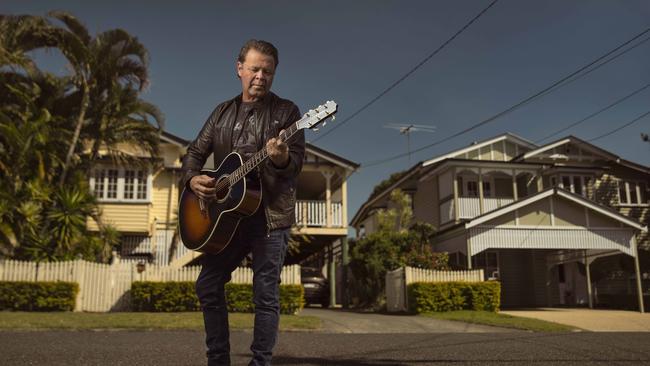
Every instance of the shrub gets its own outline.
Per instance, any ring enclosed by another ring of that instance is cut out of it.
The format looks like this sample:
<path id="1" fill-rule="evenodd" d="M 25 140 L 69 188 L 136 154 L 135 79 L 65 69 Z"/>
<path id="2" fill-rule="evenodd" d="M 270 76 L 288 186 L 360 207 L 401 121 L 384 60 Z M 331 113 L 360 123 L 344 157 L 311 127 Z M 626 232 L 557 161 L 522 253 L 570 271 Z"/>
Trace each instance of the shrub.
<path id="1" fill-rule="evenodd" d="M 474 310 L 493 311 L 498 311 L 500 306 L 500 283 L 495 281 L 488 282 L 449 282 L 429 283 L 421 282 L 409 284 L 407 287 L 409 311 L 417 313 L 430 312 L 439 312 L 468 309 Z"/>
<path id="2" fill-rule="evenodd" d="M 33 311 L 70 311 L 74 310 L 79 287 L 77 283 L 67 282 L 14 282 L 2 281 L 0 284 L 0 310 Z"/>
<path id="3" fill-rule="evenodd" d="M 283 314 L 294 314 L 301 310 L 305 306 L 304 295 L 304 289 L 302 285 L 280 285 L 280 312 Z"/>
<path id="4" fill-rule="evenodd" d="M 162 312 L 193 311 L 200 311 L 200 304 L 195 292 L 194 282 L 134 282 L 131 291 L 131 302 L 133 311 Z M 227 283 L 225 287 L 227 306 L 229 312 L 254 312 L 252 284 L 237 284 Z M 302 285 L 280 285 L 280 313 L 285 314 L 294 314 L 304 306 L 304 291 Z"/>
<path id="5" fill-rule="evenodd" d="M 193 282 L 133 282 L 131 290 L 131 302 L 133 311 L 166 312 L 195 311 L 200 309 L 198 298 L 196 297 Z"/>

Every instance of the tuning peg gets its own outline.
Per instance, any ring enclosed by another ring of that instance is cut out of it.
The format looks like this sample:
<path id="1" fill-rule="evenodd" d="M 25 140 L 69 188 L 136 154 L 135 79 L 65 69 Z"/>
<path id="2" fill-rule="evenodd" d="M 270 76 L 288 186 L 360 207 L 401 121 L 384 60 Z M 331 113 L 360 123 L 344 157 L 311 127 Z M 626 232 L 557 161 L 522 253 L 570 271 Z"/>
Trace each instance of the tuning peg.
<path id="1" fill-rule="evenodd" d="M 316 132 L 317 131 L 320 129 L 315 127 L 311 129 Z"/>
<path id="2" fill-rule="evenodd" d="M 322 127 L 326 126 L 327 120 L 324 120 L 322 125 L 324 126 Z"/>
<path id="3" fill-rule="evenodd" d="M 336 118 L 337 117 L 333 115 L 331 118 L 331 119 L 333 122 Z"/>

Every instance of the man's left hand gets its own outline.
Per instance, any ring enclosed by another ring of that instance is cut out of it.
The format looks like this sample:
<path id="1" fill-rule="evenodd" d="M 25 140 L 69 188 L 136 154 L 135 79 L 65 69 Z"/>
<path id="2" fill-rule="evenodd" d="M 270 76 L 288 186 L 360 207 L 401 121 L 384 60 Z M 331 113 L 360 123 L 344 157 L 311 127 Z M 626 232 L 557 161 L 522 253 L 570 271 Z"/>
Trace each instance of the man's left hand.
<path id="1" fill-rule="evenodd" d="M 282 168 L 287 166 L 289 158 L 289 152 L 288 145 L 278 138 L 271 138 L 266 145 L 267 152 L 273 164 L 277 167 Z"/>

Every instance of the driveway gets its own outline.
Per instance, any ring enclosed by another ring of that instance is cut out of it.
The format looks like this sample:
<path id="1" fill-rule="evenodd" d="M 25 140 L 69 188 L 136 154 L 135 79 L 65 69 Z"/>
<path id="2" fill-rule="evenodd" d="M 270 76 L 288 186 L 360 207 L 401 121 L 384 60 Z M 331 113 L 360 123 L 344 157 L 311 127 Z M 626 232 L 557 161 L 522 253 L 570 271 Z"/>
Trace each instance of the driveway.
<path id="1" fill-rule="evenodd" d="M 373 313 L 363 313 L 340 309 L 305 308 L 301 311 L 301 315 L 307 315 L 320 318 L 324 324 L 321 332 L 330 333 L 351 333 L 366 334 L 389 333 L 484 333 L 511 332 L 515 330 L 502 328 L 436 319 L 422 316 L 377 314 Z"/>
<path id="2" fill-rule="evenodd" d="M 650 314 L 631 311 L 590 309 L 543 308 L 529 309 L 500 311 L 505 314 L 539 319 L 547 321 L 565 324 L 586 330 L 593 331 L 616 332 L 650 332 Z"/>

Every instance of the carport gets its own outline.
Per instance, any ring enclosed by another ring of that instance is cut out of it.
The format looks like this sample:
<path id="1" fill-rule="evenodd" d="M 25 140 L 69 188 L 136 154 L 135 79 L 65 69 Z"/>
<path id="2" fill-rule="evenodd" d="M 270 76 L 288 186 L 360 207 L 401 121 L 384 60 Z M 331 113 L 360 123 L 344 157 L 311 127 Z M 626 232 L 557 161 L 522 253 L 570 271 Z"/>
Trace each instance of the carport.
<path id="1" fill-rule="evenodd" d="M 506 304 L 517 305 L 513 298 L 520 297 L 522 307 L 529 304 L 549 305 L 560 290 L 552 275 L 552 267 L 567 263 L 582 263 L 585 267 L 586 278 L 585 289 L 589 307 L 594 308 L 589 265 L 597 258 L 622 253 L 634 258 L 639 310 L 644 313 L 644 308 L 636 239 L 637 233 L 648 231 L 645 226 L 619 213 L 573 193 L 557 188 L 552 188 L 472 219 L 462 224 L 454 230 L 443 234 L 436 245 L 435 250 L 457 253 L 456 258 L 464 259 L 466 268 L 486 268 L 486 275 L 500 278 L 503 286 L 502 301 Z M 489 257 L 483 258 L 487 252 L 496 253 L 496 267 Z"/>

